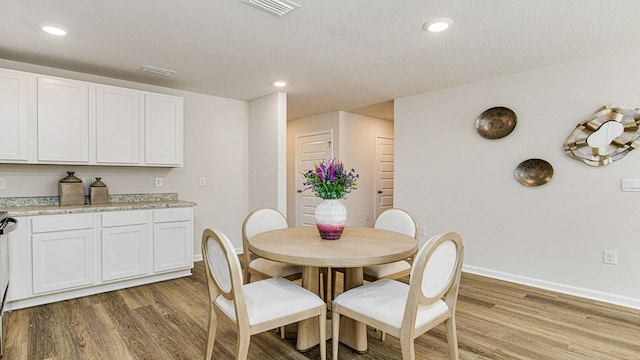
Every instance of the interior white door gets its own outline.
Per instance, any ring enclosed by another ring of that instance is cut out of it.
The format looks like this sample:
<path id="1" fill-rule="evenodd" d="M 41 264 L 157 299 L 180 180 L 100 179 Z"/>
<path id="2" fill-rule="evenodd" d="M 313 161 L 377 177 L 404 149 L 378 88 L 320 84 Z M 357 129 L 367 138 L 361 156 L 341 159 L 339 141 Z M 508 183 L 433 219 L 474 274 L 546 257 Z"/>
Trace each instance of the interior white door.
<path id="1" fill-rule="evenodd" d="M 296 226 L 315 226 L 315 219 L 314 214 L 315 208 L 322 200 L 314 195 L 310 190 L 304 191 L 303 181 L 306 179 L 300 174 L 313 168 L 316 163 L 333 158 L 333 130 L 328 130 L 311 134 L 300 135 L 296 139 L 296 189 L 297 193 L 296 200 Z"/>
<path id="2" fill-rule="evenodd" d="M 383 211 L 393 207 L 394 201 L 394 139 L 389 137 L 376 136 L 376 151 L 375 155 L 376 161 L 376 169 L 374 189 L 375 192 L 374 197 L 375 200 L 374 219 Z"/>

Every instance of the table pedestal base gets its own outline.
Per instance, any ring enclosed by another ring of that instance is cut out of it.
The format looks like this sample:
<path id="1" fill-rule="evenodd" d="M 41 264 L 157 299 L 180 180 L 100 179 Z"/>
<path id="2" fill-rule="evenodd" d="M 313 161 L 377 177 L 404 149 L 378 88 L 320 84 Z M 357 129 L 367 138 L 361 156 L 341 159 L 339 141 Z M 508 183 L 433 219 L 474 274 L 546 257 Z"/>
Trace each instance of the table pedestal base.
<path id="1" fill-rule="evenodd" d="M 349 347 L 356 352 L 363 353 L 367 351 L 367 338 L 366 325 L 343 316 L 340 320 L 340 342 Z M 319 327 L 317 319 L 311 319 L 298 322 L 298 331 L 296 348 L 302 352 L 307 351 L 319 344 L 319 336 L 318 331 Z M 302 286 L 319 295 L 319 287 L 318 283 L 319 271 L 318 267 L 307 267 L 303 267 L 302 282 Z M 360 268 L 346 268 L 345 277 L 345 289 L 349 289 L 363 285 L 363 274 L 361 266 Z M 327 327 L 328 334 L 327 339 L 331 338 L 330 334 L 331 328 L 331 320 L 327 320 Z"/>

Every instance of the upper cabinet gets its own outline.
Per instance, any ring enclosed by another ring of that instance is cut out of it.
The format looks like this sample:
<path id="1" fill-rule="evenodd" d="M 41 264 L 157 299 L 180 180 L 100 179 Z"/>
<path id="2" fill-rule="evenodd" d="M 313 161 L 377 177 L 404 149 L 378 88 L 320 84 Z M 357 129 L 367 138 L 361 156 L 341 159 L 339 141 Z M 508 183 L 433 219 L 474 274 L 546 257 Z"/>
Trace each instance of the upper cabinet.
<path id="1" fill-rule="evenodd" d="M 84 82 L 62 79 L 38 77 L 38 160 L 44 162 L 89 163 L 89 85 Z"/>
<path id="2" fill-rule="evenodd" d="M 12 161 L 28 161 L 28 142 L 27 93 L 27 74 L 0 69 L 0 118 L 2 126 L 2 131 L 0 131 L 0 159 L 4 159 Z"/>
<path id="3" fill-rule="evenodd" d="M 145 138 L 146 144 L 145 163 L 149 165 L 167 165 L 180 166 L 183 161 L 183 99 L 178 97 L 172 96 L 146 93 L 145 96 Z"/>
<path id="4" fill-rule="evenodd" d="M 0 69 L 0 118 L 3 129 L 0 133 L 0 163 L 148 166 L 180 167 L 183 163 L 183 99 L 179 97 L 80 81 Z"/>
<path id="5" fill-rule="evenodd" d="M 143 94 L 139 91 L 105 86 L 96 86 L 96 163 L 101 164 L 128 164 L 135 165 L 140 163 L 140 157 L 142 140 L 141 135 L 142 114 L 144 110 L 140 100 Z"/>

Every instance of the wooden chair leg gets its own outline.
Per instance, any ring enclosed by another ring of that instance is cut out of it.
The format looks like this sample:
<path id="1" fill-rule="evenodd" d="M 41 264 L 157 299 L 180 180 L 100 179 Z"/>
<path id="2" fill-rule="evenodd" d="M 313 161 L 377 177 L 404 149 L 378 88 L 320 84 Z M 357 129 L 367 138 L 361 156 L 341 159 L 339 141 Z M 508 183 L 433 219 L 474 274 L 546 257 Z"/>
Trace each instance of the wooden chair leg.
<path id="1" fill-rule="evenodd" d="M 282 340 L 286 339 L 285 338 L 285 326 L 281 326 L 279 330 L 280 330 L 280 335 Z"/>
<path id="2" fill-rule="evenodd" d="M 405 360 L 415 360 L 415 358 L 414 339 L 409 337 L 410 336 L 405 336 L 400 339 L 402 355 L 402 359 Z"/>
<path id="3" fill-rule="evenodd" d="M 332 359 L 338 359 L 339 336 L 339 328 L 340 314 L 334 312 L 332 315 Z"/>
<path id="4" fill-rule="evenodd" d="M 210 314 L 208 332 L 208 336 L 205 360 L 211 360 L 216 334 L 218 317 L 211 305 Z"/>
<path id="5" fill-rule="evenodd" d="M 238 330 L 238 337 L 236 347 L 236 360 L 246 360 L 248 355 L 249 346 L 250 340 L 250 335 L 248 334 L 241 334 Z"/>
<path id="6" fill-rule="evenodd" d="M 452 317 L 445 322 L 446 334 L 449 351 L 449 356 L 451 360 L 458 360 L 459 356 L 457 338 L 456 328 L 455 323 L 455 318 L 453 314 Z"/>
<path id="7" fill-rule="evenodd" d="M 326 360 L 326 311 L 319 316 L 319 335 L 320 356 L 321 360 Z M 333 359 L 337 359 L 337 356 L 336 358 Z"/>

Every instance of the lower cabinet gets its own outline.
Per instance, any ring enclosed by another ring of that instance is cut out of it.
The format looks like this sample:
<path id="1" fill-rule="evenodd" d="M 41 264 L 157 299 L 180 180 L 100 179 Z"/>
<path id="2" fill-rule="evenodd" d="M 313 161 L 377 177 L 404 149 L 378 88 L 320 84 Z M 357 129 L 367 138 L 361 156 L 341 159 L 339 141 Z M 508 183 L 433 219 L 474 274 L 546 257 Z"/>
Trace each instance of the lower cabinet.
<path id="1" fill-rule="evenodd" d="M 37 294 L 93 284 L 95 280 L 95 245 L 94 216 L 90 214 L 81 214 L 81 215 L 49 216 L 35 217 L 31 220 L 32 246 L 33 293 Z"/>
<path id="2" fill-rule="evenodd" d="M 101 252 L 102 268 L 102 281 L 109 281 L 138 276 L 143 276 L 150 272 L 148 265 L 148 250 L 150 242 L 150 235 L 148 221 L 149 211 L 130 211 L 128 212 L 115 212 L 102 214 Z"/>
<path id="3" fill-rule="evenodd" d="M 9 309 L 16 309 L 133 286 L 190 275 L 193 264 L 193 208 L 173 208 L 171 209 L 119 211 L 110 212 L 18 217 L 18 230 L 9 234 L 10 270 L 10 283 L 7 301 Z"/>
<path id="4" fill-rule="evenodd" d="M 78 230 L 54 232 L 50 233 L 34 234 L 32 239 L 33 247 L 33 290 L 35 294 L 89 285 L 95 283 L 95 257 L 94 253 L 95 241 L 93 229 L 87 230 Z"/>
<path id="5" fill-rule="evenodd" d="M 192 208 L 181 208 L 175 209 L 154 210 L 154 217 L 153 243 L 154 249 L 154 271 L 159 272 L 172 270 L 193 265 L 193 239 L 192 212 Z"/>

